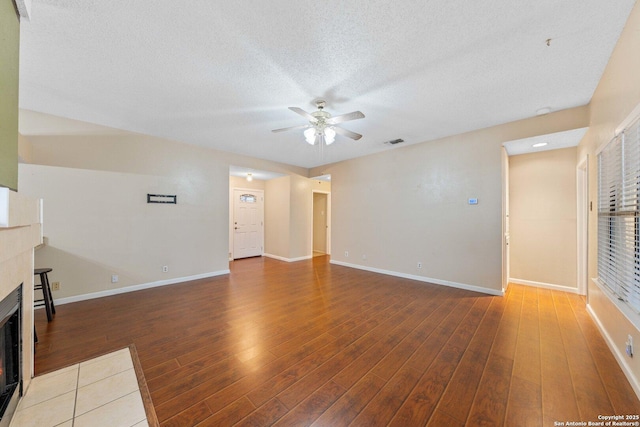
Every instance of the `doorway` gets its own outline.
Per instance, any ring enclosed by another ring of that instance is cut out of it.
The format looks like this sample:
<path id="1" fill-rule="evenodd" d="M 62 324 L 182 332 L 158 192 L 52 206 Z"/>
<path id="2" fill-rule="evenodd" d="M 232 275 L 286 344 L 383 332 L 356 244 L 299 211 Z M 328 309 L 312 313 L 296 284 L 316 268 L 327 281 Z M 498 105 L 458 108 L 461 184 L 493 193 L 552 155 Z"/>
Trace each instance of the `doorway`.
<path id="1" fill-rule="evenodd" d="M 330 193 L 314 191 L 312 192 L 313 200 L 312 250 L 312 256 L 326 255 L 330 253 Z"/>
<path id="2" fill-rule="evenodd" d="M 261 256 L 263 252 L 264 230 L 264 192 L 261 190 L 234 188 L 233 193 L 233 259 L 237 259 L 257 256 Z"/>

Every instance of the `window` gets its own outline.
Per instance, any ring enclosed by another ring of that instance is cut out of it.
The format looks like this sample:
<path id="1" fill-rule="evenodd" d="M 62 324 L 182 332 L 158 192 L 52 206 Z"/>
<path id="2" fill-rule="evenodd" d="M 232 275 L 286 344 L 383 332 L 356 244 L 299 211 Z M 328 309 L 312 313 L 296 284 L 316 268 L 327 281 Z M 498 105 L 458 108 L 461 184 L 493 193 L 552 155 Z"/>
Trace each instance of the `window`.
<path id="1" fill-rule="evenodd" d="M 640 313 L 640 118 L 636 118 L 633 122 L 611 141 L 598 155 L 598 282 L 609 288 L 616 297 L 630 306 L 635 313 Z"/>
<path id="2" fill-rule="evenodd" d="M 246 203 L 256 203 L 257 199 L 255 195 L 249 194 L 242 194 L 240 197 L 240 201 Z"/>

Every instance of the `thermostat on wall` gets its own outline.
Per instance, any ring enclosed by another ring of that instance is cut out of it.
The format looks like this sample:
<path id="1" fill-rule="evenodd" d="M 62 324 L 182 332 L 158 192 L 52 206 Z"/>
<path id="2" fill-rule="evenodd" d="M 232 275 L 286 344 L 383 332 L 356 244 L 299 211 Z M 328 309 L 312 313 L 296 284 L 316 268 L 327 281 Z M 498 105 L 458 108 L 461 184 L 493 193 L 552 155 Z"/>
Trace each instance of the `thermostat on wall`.
<path id="1" fill-rule="evenodd" d="M 477 205 L 478 203 L 478 199 L 476 198 L 469 198 L 468 200 L 468 204 L 471 205 Z"/>

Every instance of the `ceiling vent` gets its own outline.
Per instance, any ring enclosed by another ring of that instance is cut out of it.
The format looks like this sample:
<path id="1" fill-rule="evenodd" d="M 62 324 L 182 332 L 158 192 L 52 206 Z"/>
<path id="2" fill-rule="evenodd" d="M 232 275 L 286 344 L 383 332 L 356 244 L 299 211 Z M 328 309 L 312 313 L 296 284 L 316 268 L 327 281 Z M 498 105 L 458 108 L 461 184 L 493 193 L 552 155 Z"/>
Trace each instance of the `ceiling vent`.
<path id="1" fill-rule="evenodd" d="M 384 142 L 384 144 L 396 145 L 397 144 L 404 142 L 404 140 L 402 139 L 395 139 L 393 140 L 392 140 Z"/>

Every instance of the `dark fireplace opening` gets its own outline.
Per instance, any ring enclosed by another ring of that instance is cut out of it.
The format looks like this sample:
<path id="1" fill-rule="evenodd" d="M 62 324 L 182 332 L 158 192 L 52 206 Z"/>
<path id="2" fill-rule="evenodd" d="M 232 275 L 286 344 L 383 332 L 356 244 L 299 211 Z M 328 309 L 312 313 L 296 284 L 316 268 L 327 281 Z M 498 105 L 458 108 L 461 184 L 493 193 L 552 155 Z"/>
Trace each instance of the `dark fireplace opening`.
<path id="1" fill-rule="evenodd" d="M 0 302 L 0 427 L 8 426 L 22 392 L 22 318 L 21 314 L 22 298 L 22 284 Z"/>

